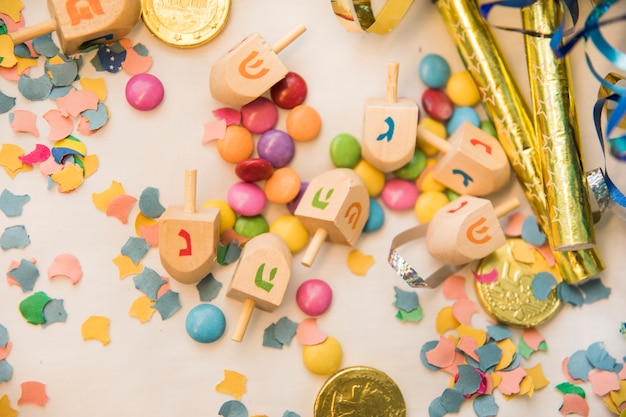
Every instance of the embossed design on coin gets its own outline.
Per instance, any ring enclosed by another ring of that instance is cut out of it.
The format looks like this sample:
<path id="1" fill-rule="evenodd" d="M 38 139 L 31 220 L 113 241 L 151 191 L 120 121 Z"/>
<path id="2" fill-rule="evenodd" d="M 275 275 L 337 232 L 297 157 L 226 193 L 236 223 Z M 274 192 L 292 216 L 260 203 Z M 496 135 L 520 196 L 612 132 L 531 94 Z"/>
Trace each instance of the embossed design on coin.
<path id="1" fill-rule="evenodd" d="M 183 48 L 195 47 L 205 44 L 219 34 L 226 24 L 230 13 L 231 0 L 142 0 L 142 18 L 145 25 L 155 37 L 172 46 Z"/>
<path id="2" fill-rule="evenodd" d="M 346 417 L 350 416 L 369 417 L 406 417 L 406 407 L 404 399 L 398 387 L 390 377 L 381 371 L 370 367 L 350 367 L 338 371 L 327 380 L 319 392 L 315 403 L 314 412 L 314 417 Z"/>
<path id="3" fill-rule="evenodd" d="M 535 250 L 532 250 L 535 261 L 531 263 L 520 262 L 515 256 L 516 245 L 528 245 L 528 243 L 519 238 L 509 238 L 505 245 L 481 260 L 477 268 L 477 274 L 488 274 L 495 269 L 499 272 L 497 281 L 489 283 L 474 282 L 477 296 L 484 309 L 493 317 L 501 323 L 518 327 L 533 327 L 546 322 L 561 308 L 561 300 L 557 297 L 556 287 L 551 291 L 545 301 L 535 298 L 532 288 L 532 281 L 537 273 L 543 271 L 551 273 L 558 282 L 563 281 L 557 267 L 550 267 L 544 257 Z"/>

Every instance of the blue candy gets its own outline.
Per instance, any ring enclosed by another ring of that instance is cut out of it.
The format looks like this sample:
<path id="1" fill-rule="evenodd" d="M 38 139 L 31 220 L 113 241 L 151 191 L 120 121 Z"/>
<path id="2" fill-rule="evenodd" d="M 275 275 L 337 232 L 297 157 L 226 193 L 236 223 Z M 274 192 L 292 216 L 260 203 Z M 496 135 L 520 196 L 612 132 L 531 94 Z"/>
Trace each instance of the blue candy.
<path id="1" fill-rule="evenodd" d="M 469 122 L 475 126 L 480 127 L 481 122 L 480 117 L 478 113 L 473 107 L 463 106 L 459 106 L 455 108 L 451 117 L 446 124 L 446 129 L 448 136 L 452 135 L 458 128 L 463 122 Z"/>
<path id="2" fill-rule="evenodd" d="M 187 332 L 192 339 L 201 343 L 212 343 L 219 339 L 224 333 L 226 324 L 223 312 L 217 306 L 210 304 L 200 304 L 192 309 L 188 314 L 186 320 L 186 328 Z"/>
<path id="3" fill-rule="evenodd" d="M 433 88 L 444 88 L 451 74 L 450 66 L 446 60 L 442 56 L 435 54 L 427 54 L 421 61 L 419 67 L 419 77 L 426 86 Z"/>

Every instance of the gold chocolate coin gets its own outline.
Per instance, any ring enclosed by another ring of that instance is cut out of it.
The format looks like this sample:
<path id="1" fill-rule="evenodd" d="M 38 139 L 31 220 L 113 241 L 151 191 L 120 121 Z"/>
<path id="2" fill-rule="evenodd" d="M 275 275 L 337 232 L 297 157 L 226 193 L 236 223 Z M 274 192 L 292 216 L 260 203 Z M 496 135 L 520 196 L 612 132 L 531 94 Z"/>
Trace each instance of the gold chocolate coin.
<path id="1" fill-rule="evenodd" d="M 230 12 L 231 0 L 142 0 L 142 18 L 145 25 L 153 35 L 167 44 L 175 47 L 184 48 L 196 47 L 205 44 L 219 34 L 226 24 Z"/>
<path id="2" fill-rule="evenodd" d="M 532 286 L 532 282 L 536 274 L 540 272 L 550 272 L 558 282 L 562 281 L 560 273 L 557 267 L 550 267 L 544 257 L 523 240 L 519 238 L 508 238 L 505 245 L 481 260 L 477 268 L 477 273 L 481 275 L 497 272 L 497 281 L 490 283 L 482 283 L 476 280 L 475 285 L 477 296 L 483 308 L 494 318 L 503 324 L 525 328 L 537 326 L 547 321 L 554 316 L 561 306 L 561 301 L 557 295 L 556 288 L 552 289 L 544 301 L 534 297 Z"/>
<path id="3" fill-rule="evenodd" d="M 314 417 L 337 417 L 348 416 L 371 417 L 406 417 L 406 405 L 401 392 L 393 380 L 383 372 L 373 368 L 359 366 L 342 369 L 333 374 L 325 383 L 318 394 L 314 408 Z"/>

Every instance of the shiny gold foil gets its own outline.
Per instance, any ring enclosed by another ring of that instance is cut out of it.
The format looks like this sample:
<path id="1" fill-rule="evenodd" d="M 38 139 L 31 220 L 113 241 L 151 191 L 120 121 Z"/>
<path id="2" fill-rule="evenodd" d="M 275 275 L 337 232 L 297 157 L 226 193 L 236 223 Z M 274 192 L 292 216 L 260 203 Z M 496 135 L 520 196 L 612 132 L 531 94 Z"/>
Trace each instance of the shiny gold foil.
<path id="1" fill-rule="evenodd" d="M 584 171 L 576 108 L 570 81 L 569 58 L 557 58 L 550 45 L 551 38 L 529 35 L 524 36 L 532 104 L 538 146 L 546 195 L 546 202 L 553 250 L 576 250 L 589 248 L 595 246 L 595 236 L 591 209 Z M 558 28 L 562 13 L 560 3 L 553 0 L 539 0 L 531 6 L 522 8 L 522 19 L 524 30 L 535 33 L 554 33 Z"/>
<path id="2" fill-rule="evenodd" d="M 546 233 L 551 244 L 550 222 L 544 190 L 540 155 L 534 128 L 529 109 L 525 102 L 518 86 L 494 36 L 479 12 L 476 0 L 434 0 L 466 67 L 472 76 L 479 90 L 485 110 L 496 128 L 497 136 L 508 158 L 541 228 Z M 596 248 L 573 251 L 556 251 L 555 255 L 563 278 L 568 283 L 575 284 L 597 275 L 604 269 L 604 264 Z"/>

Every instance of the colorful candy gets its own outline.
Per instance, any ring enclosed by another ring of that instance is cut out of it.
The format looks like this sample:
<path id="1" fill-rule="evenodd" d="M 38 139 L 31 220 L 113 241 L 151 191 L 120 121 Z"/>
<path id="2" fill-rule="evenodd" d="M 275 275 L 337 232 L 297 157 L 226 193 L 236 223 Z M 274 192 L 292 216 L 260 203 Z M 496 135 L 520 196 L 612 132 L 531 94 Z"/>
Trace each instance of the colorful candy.
<path id="1" fill-rule="evenodd" d="M 439 209 L 449 203 L 449 201 L 445 193 L 438 191 L 428 191 L 420 193 L 418 197 L 414 209 L 415 215 L 420 223 L 429 223 Z"/>
<path id="2" fill-rule="evenodd" d="M 274 168 L 279 168 L 284 167 L 290 163 L 295 154 L 295 144 L 292 138 L 284 131 L 276 129 L 271 129 L 263 133 L 259 138 L 257 144 L 257 151 L 260 157 L 270 162 Z"/>
<path id="3" fill-rule="evenodd" d="M 301 104 L 291 109 L 286 119 L 286 126 L 287 132 L 295 141 L 302 142 L 307 142 L 316 138 L 319 134 L 321 130 L 321 117 L 317 111 L 313 107 L 303 104 Z"/>
<path id="4" fill-rule="evenodd" d="M 263 133 L 270 129 L 274 128 L 278 120 L 278 111 L 275 104 L 270 100 L 264 97 L 258 97 L 258 98 L 249 103 L 242 106 L 240 110 L 241 114 L 241 124 L 253 133 Z"/>
<path id="5" fill-rule="evenodd" d="M 255 216 L 261 213 L 265 208 L 267 200 L 264 191 L 256 184 L 243 181 L 233 184 L 229 189 L 227 195 L 227 200 L 230 207 L 238 214 L 244 216 Z"/>
<path id="6" fill-rule="evenodd" d="M 427 86 L 433 88 L 441 88 L 445 87 L 451 74 L 451 70 L 447 61 L 441 56 L 437 54 L 428 54 L 421 59 L 419 66 L 419 76 L 422 82 Z"/>
<path id="7" fill-rule="evenodd" d="M 277 106 L 283 109 L 291 109 L 301 104 L 305 101 L 308 91 L 307 85 L 304 79 L 297 73 L 291 71 L 286 74 L 284 78 L 272 86 L 270 90 L 270 94 L 272 99 Z"/>
<path id="8" fill-rule="evenodd" d="M 328 335 L 324 342 L 314 345 L 308 345 L 303 347 L 302 357 L 305 367 L 311 372 L 317 375 L 328 375 L 338 370 L 341 364 L 343 357 L 343 350 L 337 339 L 336 339 Z"/>
<path id="9" fill-rule="evenodd" d="M 358 139 L 352 135 L 347 133 L 342 133 L 335 136 L 332 140 L 330 146 L 330 157 L 334 166 L 338 168 L 354 168 L 361 159 L 361 145 Z"/>
<path id="10" fill-rule="evenodd" d="M 149 111 L 158 107 L 161 103 L 164 97 L 164 87 L 160 80 L 152 74 L 144 73 L 140 73 L 132 76 L 128 81 L 125 88 L 125 95 L 128 102 L 133 108 L 142 111 Z"/>
<path id="11" fill-rule="evenodd" d="M 309 235 L 307 229 L 302 224 L 298 218 L 291 214 L 283 215 L 276 218 L 270 225 L 269 231 L 281 237 L 286 243 L 292 253 L 296 253 L 305 248 L 309 239 Z"/>
<path id="12" fill-rule="evenodd" d="M 229 125 L 226 129 L 226 133 L 223 139 L 217 141 L 216 145 L 218 152 L 224 161 L 236 164 L 248 158 L 253 154 L 255 144 L 251 132 L 243 126 L 239 125 Z"/>
<path id="13" fill-rule="evenodd" d="M 364 183 L 367 189 L 369 196 L 373 197 L 377 197 L 381 193 L 384 186 L 385 180 L 385 175 L 380 171 L 374 167 L 368 162 L 362 159 L 353 169 L 358 175 Z"/>
<path id="14" fill-rule="evenodd" d="M 236 220 L 233 228 L 236 233 L 246 238 L 252 238 L 261 234 L 269 232 L 269 225 L 267 221 L 263 215 L 261 214 L 254 216 L 239 216 Z"/>
<path id="15" fill-rule="evenodd" d="M 326 312 L 330 306 L 332 301 L 332 289 L 328 283 L 320 279 L 308 279 L 300 284 L 296 292 L 296 302 L 299 308 L 306 314 L 310 316 L 318 316 Z"/>
<path id="16" fill-rule="evenodd" d="M 274 167 L 270 161 L 262 158 L 249 158 L 238 163 L 235 168 L 236 175 L 242 180 L 248 182 L 256 182 L 268 179 L 274 172 Z"/>
<path id="17" fill-rule="evenodd" d="M 469 106 L 469 107 L 477 105 L 480 101 L 480 94 L 476 85 L 470 73 L 466 70 L 462 70 L 451 75 L 445 87 L 447 93 L 451 101 L 458 106 Z"/>
<path id="18" fill-rule="evenodd" d="M 225 330 L 226 322 L 225 317 L 221 309 L 212 304 L 200 304 L 191 309 L 187 315 L 185 324 L 188 335 L 194 340 L 201 343 L 211 343 L 216 341 L 221 338 Z"/>
<path id="19" fill-rule="evenodd" d="M 413 181 L 396 178 L 390 178 L 385 184 L 381 194 L 381 198 L 386 207 L 396 211 L 408 210 L 414 206 L 418 196 L 418 191 L 417 187 Z"/>
<path id="20" fill-rule="evenodd" d="M 421 101 L 423 110 L 431 117 L 436 120 L 442 121 L 446 121 L 452 116 L 454 108 L 454 104 L 445 92 L 439 89 L 428 88 L 422 93 Z"/>
<path id="21" fill-rule="evenodd" d="M 300 190 L 301 181 L 297 172 L 293 169 L 289 167 L 283 167 L 276 170 L 272 176 L 265 181 L 264 187 L 264 191 L 268 201 L 278 204 L 286 204 L 296 198 Z"/>

